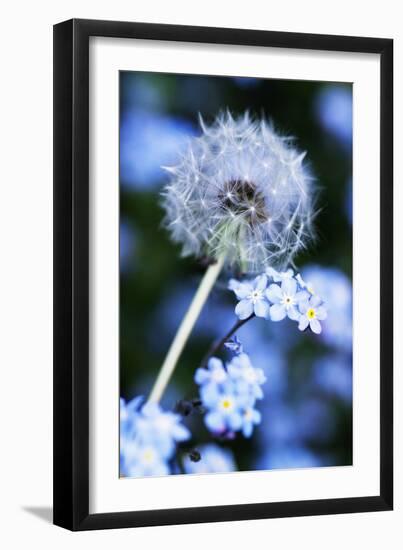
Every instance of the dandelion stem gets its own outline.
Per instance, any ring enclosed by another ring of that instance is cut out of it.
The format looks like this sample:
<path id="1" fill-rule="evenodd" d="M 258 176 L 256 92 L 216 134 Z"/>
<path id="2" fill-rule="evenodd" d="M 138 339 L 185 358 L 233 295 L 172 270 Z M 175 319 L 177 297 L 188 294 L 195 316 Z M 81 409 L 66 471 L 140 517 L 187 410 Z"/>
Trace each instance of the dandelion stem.
<path id="1" fill-rule="evenodd" d="M 224 264 L 224 258 L 221 258 L 215 263 L 209 266 L 179 327 L 169 349 L 150 394 L 149 401 L 156 402 L 160 400 L 173 373 L 177 364 L 179 358 L 194 326 Z"/>
<path id="2" fill-rule="evenodd" d="M 247 318 L 242 320 L 238 320 L 228 333 L 224 336 L 221 340 L 213 342 L 213 343 L 208 351 L 205 355 L 201 363 L 201 367 L 205 367 L 207 365 L 209 358 L 219 351 L 220 351 L 226 342 L 230 339 L 232 335 L 236 333 L 240 327 L 250 320 L 255 317 L 254 313 Z"/>

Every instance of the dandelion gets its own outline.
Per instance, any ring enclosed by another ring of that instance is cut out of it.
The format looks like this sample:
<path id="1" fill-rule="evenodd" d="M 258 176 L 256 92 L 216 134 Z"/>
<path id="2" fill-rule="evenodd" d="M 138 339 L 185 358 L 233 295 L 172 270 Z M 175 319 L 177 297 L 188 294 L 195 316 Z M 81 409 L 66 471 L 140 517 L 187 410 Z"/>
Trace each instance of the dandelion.
<path id="1" fill-rule="evenodd" d="M 312 237 L 312 177 L 303 162 L 305 154 L 296 149 L 292 139 L 277 134 L 272 126 L 264 120 L 253 120 L 247 112 L 237 119 L 228 112 L 220 115 L 210 127 L 200 118 L 203 135 L 191 140 L 179 164 L 168 168 L 172 182 L 164 189 L 163 204 L 166 212 L 165 223 L 174 241 L 182 244 L 182 255 L 205 256 L 217 260 L 223 257 L 227 263 L 237 265 L 242 271 L 251 272 L 261 271 L 268 266 L 283 266 L 291 263 L 296 253 L 307 245 Z"/>
<path id="2" fill-rule="evenodd" d="M 270 267 L 281 269 L 292 262 L 296 254 L 307 247 L 313 236 L 313 179 L 304 161 L 305 153 L 297 149 L 292 138 L 278 134 L 267 121 L 254 119 L 247 113 L 235 118 L 228 111 L 219 115 L 211 125 L 207 125 L 200 116 L 201 135 L 190 139 L 178 165 L 166 167 L 171 179 L 164 189 L 162 203 L 165 213 L 164 223 L 174 242 L 181 244 L 183 256 L 207 257 L 212 263 L 208 269 L 172 343 L 150 396 L 151 402 L 159 400 L 177 363 L 179 357 L 214 283 L 224 265 L 236 267 L 243 272 L 256 273 Z M 241 319 L 249 310 L 260 316 L 268 316 L 268 302 L 264 299 L 239 305 Z"/>

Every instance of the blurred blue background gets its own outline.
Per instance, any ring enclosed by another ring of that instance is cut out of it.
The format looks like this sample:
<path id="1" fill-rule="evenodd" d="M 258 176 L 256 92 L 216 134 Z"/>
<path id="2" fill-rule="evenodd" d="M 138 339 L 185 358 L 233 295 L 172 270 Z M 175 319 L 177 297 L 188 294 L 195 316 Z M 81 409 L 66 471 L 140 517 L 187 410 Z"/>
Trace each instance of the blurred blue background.
<path id="1" fill-rule="evenodd" d="M 296 324 L 286 320 L 278 324 L 256 319 L 245 325 L 238 334 L 255 366 L 264 369 L 268 381 L 263 386 L 265 398 L 258 406 L 264 417 L 250 441 L 240 437 L 230 442 L 216 442 L 227 454 L 232 451 L 231 468 L 242 470 L 347 465 L 352 463 L 352 170 L 352 88 L 350 84 L 127 72 L 120 73 L 120 268 L 120 365 L 121 395 L 127 399 L 140 394 L 147 395 L 177 328 L 205 269 L 193 259 L 181 259 L 179 248 L 171 243 L 161 224 L 163 213 L 159 204 L 159 194 L 167 178 L 160 166 L 175 163 L 189 136 L 199 135 L 197 117 L 199 112 L 210 122 L 220 110 L 228 107 L 235 115 L 249 109 L 253 113 L 270 117 L 281 131 L 297 137 L 299 149 L 305 150 L 320 189 L 317 223 L 318 241 L 310 251 L 295 260 L 304 279 L 310 282 L 327 303 L 328 316 L 320 336 L 298 332 Z M 188 343 L 162 402 L 164 407 L 172 409 L 177 399 L 197 397 L 193 375 L 210 343 L 227 332 L 234 322 L 235 299 L 232 293 L 226 290 L 224 277 L 213 291 Z M 212 441 L 199 416 L 184 420 L 194 433 L 193 444 L 198 448 Z"/>

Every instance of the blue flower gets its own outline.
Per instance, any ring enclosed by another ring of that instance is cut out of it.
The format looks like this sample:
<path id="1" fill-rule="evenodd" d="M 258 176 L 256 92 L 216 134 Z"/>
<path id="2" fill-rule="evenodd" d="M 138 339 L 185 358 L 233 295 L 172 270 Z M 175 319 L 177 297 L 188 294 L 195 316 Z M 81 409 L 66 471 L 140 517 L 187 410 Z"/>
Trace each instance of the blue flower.
<path id="1" fill-rule="evenodd" d="M 321 329 L 320 321 L 326 319 L 326 311 L 321 299 L 316 294 L 314 300 L 310 302 L 315 293 L 310 282 L 306 283 L 300 274 L 294 275 L 292 268 L 280 273 L 269 266 L 264 274 L 258 276 L 252 281 L 241 282 L 234 279 L 229 280 L 228 288 L 234 292 L 239 300 L 234 313 L 242 320 L 247 319 L 252 315 L 268 318 L 275 322 L 280 321 L 287 317 L 292 320 L 299 322 L 299 330 L 305 330 L 309 325 L 313 332 L 320 333 Z M 268 276 L 274 281 L 266 289 Z M 227 347 L 231 348 L 231 343 Z"/>
<path id="2" fill-rule="evenodd" d="M 261 386 L 266 380 L 263 370 L 252 366 L 249 356 L 245 353 L 243 353 L 231 359 L 232 360 L 227 366 L 229 376 L 235 385 L 237 393 L 246 397 L 249 402 L 251 397 L 253 399 L 261 399 L 263 396 Z"/>
<path id="3" fill-rule="evenodd" d="M 181 416 L 175 413 L 162 411 L 161 407 L 155 403 L 146 403 L 141 410 L 141 414 L 138 416 L 136 424 L 136 436 L 141 442 L 150 444 L 160 451 L 160 455 L 168 459 L 172 457 L 175 449 L 176 443 L 189 439 L 191 435 L 189 431 L 181 422 Z"/>
<path id="4" fill-rule="evenodd" d="M 261 413 L 256 409 L 252 406 L 244 408 L 242 415 L 242 432 L 244 437 L 248 438 L 252 436 L 254 426 L 260 424 L 261 420 Z"/>
<path id="5" fill-rule="evenodd" d="M 123 398 L 120 398 L 120 429 L 121 435 L 128 436 L 133 434 L 135 427 L 135 423 L 140 405 L 143 400 L 143 396 L 138 396 L 133 399 L 127 403 Z"/>
<path id="6" fill-rule="evenodd" d="M 203 402 L 210 407 L 210 411 L 206 414 L 205 423 L 209 430 L 216 434 L 222 435 L 226 432 L 232 432 L 239 431 L 242 427 L 242 415 L 240 403 L 238 401 L 238 396 L 234 393 L 229 391 L 228 393 L 223 392 L 215 394 L 215 398 L 213 399 L 213 394 L 210 394 L 208 402 L 205 398 Z"/>
<path id="7" fill-rule="evenodd" d="M 227 378 L 227 373 L 221 360 L 215 357 L 209 359 L 208 368 L 198 368 L 195 373 L 195 381 L 198 385 L 217 384 L 217 385 L 223 383 Z"/>
<path id="8" fill-rule="evenodd" d="M 352 345 L 352 287 L 350 279 L 340 270 L 333 268 L 325 268 L 317 266 L 309 266 L 303 270 L 304 281 L 309 281 L 309 285 L 312 292 L 319 293 L 325 302 L 328 312 L 328 317 L 323 327 L 321 337 L 327 344 L 335 347 L 343 351 L 350 352 Z"/>
<path id="9" fill-rule="evenodd" d="M 303 301 L 299 303 L 299 310 L 301 314 L 299 321 L 299 330 L 303 331 L 309 326 L 314 333 L 319 334 L 321 333 L 322 329 L 320 322 L 321 321 L 327 318 L 327 312 L 320 297 L 314 294 L 309 300 Z"/>
<path id="10" fill-rule="evenodd" d="M 254 314 L 258 317 L 268 318 L 269 314 L 269 304 L 265 296 L 265 291 L 267 284 L 267 277 L 265 274 L 258 276 L 252 281 L 240 282 L 232 278 L 229 283 L 229 289 L 234 291 L 236 297 L 240 300 L 235 309 L 236 315 L 242 320 L 247 318 Z"/>
<path id="11" fill-rule="evenodd" d="M 298 304 L 304 300 L 306 301 L 309 297 L 308 292 L 300 291 L 298 289 L 297 281 L 293 278 L 287 277 L 283 279 L 281 286 L 272 283 L 266 291 L 266 298 L 273 304 L 270 308 L 270 317 L 272 321 L 281 321 L 287 316 L 292 320 L 297 321 L 299 320 L 300 314 L 298 310 Z"/>
<path id="12" fill-rule="evenodd" d="M 121 472 L 124 477 L 135 477 L 158 476 L 168 475 L 170 471 L 166 458 L 161 455 L 156 447 L 149 443 L 144 443 L 134 439 L 125 443 L 123 457 L 121 454 Z"/>
<path id="13" fill-rule="evenodd" d="M 222 361 L 216 358 L 211 358 L 207 369 L 199 368 L 195 374 L 195 381 L 200 387 L 199 391 L 201 400 L 207 411 L 205 418 L 205 424 L 212 433 L 218 435 L 229 435 L 240 430 L 246 438 L 251 436 L 254 426 L 260 422 L 260 414 L 254 408 L 256 400 L 264 397 L 260 386 L 266 381 L 263 371 L 252 366 L 249 358 L 244 352 L 234 357 L 224 368 Z"/>
<path id="14" fill-rule="evenodd" d="M 121 474 L 127 477 L 158 475 L 165 475 L 169 473 L 169 460 L 173 457 L 177 443 L 190 439 L 190 431 L 181 424 L 181 417 L 171 412 L 164 412 L 157 403 L 147 403 L 141 408 L 142 397 L 137 397 L 127 404 L 121 398 L 120 407 L 120 452 Z"/>
<path id="15" fill-rule="evenodd" d="M 192 462 L 189 457 L 186 457 L 183 462 L 184 471 L 188 474 L 219 473 L 230 472 L 236 471 L 237 467 L 232 452 L 228 449 L 222 448 L 215 444 L 207 444 L 199 448 L 201 456 L 200 462 Z"/>

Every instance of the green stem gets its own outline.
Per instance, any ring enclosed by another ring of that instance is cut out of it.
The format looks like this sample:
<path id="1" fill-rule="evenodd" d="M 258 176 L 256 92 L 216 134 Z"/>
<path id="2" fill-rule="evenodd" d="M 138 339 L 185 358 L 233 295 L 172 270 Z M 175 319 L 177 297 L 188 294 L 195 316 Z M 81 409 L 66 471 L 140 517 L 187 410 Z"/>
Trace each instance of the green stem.
<path id="1" fill-rule="evenodd" d="M 174 371 L 180 356 L 193 328 L 210 293 L 224 265 L 224 258 L 221 258 L 215 263 L 209 266 L 183 319 L 172 342 L 149 397 L 149 401 L 155 402 L 159 402 Z"/>

